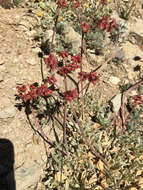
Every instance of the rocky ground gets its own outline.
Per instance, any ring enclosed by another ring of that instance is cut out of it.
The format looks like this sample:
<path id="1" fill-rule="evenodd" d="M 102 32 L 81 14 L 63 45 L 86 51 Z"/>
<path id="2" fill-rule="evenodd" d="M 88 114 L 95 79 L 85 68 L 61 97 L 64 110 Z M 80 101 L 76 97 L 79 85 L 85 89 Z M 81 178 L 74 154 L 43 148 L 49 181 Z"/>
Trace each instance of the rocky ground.
<path id="1" fill-rule="evenodd" d="M 13 143 L 15 155 L 15 174 L 17 189 L 19 190 L 38 189 L 44 189 L 41 182 L 42 169 L 44 168 L 46 161 L 46 148 L 42 139 L 38 142 L 34 140 L 34 133 L 28 122 L 24 111 L 19 112 L 15 106 L 15 94 L 17 93 L 16 86 L 20 84 L 29 84 L 36 81 L 41 81 L 40 63 L 40 59 L 38 56 L 38 52 L 40 52 L 40 48 L 38 47 L 33 39 L 36 32 L 34 28 L 37 24 L 35 18 L 28 16 L 28 8 L 22 7 L 18 8 L 6 9 L 0 7 L 0 138 L 7 138 Z M 121 62 L 108 64 L 101 73 L 101 77 L 99 82 L 95 88 L 96 95 L 94 96 L 98 98 L 99 103 L 106 103 L 119 93 L 120 93 L 120 86 L 129 83 L 133 84 L 139 81 L 143 76 L 143 18 L 135 16 L 131 20 L 127 22 L 128 26 L 128 34 L 133 31 L 136 35 L 122 45 L 120 54 L 123 59 Z M 131 96 L 140 92 L 133 90 Z M 72 31 L 71 36 L 77 36 L 79 35 Z M 92 59 L 103 60 L 99 57 L 92 57 Z M 143 10 L 140 6 L 140 14 L 143 14 Z M 134 59 L 135 56 L 140 56 L 139 60 Z M 116 13 L 115 15 L 116 19 L 120 19 Z M 140 94 L 143 94 L 141 89 Z"/>

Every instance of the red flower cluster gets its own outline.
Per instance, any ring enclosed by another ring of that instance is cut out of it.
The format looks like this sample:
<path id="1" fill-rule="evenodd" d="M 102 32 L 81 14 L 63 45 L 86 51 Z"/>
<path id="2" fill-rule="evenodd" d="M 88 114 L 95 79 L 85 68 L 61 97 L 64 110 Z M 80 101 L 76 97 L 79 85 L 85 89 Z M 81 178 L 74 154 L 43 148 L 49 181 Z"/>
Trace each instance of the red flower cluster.
<path id="1" fill-rule="evenodd" d="M 65 0 L 58 0 L 57 3 L 58 7 L 60 8 L 64 8 L 68 5 L 67 4 Z"/>
<path id="2" fill-rule="evenodd" d="M 75 89 L 71 91 L 67 91 L 63 93 L 65 100 L 70 101 L 74 100 L 73 99 L 78 97 L 77 89 Z"/>
<path id="3" fill-rule="evenodd" d="M 97 72 L 92 72 L 88 73 L 84 72 L 79 72 L 78 75 L 79 75 L 78 79 L 79 78 L 83 81 L 87 80 L 87 79 L 95 85 L 96 83 L 99 79 L 99 78 L 96 73 Z"/>
<path id="4" fill-rule="evenodd" d="M 68 52 L 65 50 L 59 53 L 59 55 L 63 58 L 65 58 L 69 56 Z"/>
<path id="5" fill-rule="evenodd" d="M 100 3 L 103 4 L 107 4 L 107 0 L 101 0 Z"/>
<path id="6" fill-rule="evenodd" d="M 90 26 L 87 22 L 83 22 L 81 26 L 82 32 L 84 33 L 88 33 L 90 29 Z"/>
<path id="7" fill-rule="evenodd" d="M 50 54 L 48 58 L 44 58 L 44 61 L 47 66 L 47 68 L 49 68 L 53 70 L 57 67 L 58 63 L 58 62 L 55 58 L 53 54 Z"/>
<path id="8" fill-rule="evenodd" d="M 107 17 L 105 16 L 101 16 L 103 17 L 99 20 L 98 25 L 101 30 L 106 30 L 107 32 L 111 32 L 112 33 L 114 28 L 117 26 L 115 19 L 113 19 L 110 23 Z"/>
<path id="9" fill-rule="evenodd" d="M 141 96 L 137 95 L 136 95 L 132 98 L 134 99 L 134 103 L 137 104 L 143 104 L 143 98 Z"/>
<path id="10" fill-rule="evenodd" d="M 80 55 L 78 54 L 76 55 L 75 55 L 71 57 L 71 61 L 74 63 L 78 63 L 81 64 L 82 59 Z"/>
<path id="11" fill-rule="evenodd" d="M 41 86 L 36 89 L 36 93 L 37 95 L 42 97 L 47 96 L 49 96 L 52 92 L 47 86 L 46 84 L 42 84 Z"/>
<path id="12" fill-rule="evenodd" d="M 76 70 L 76 69 L 80 68 L 80 66 L 76 64 L 71 63 L 65 66 L 61 67 L 61 69 L 59 69 L 58 74 L 59 74 L 65 77 L 67 76 L 67 74 L 71 73 L 71 72 Z"/>
<path id="13" fill-rule="evenodd" d="M 49 78 L 48 76 L 45 82 L 46 82 L 50 84 L 55 84 L 57 81 L 55 77 L 54 76 L 50 76 Z"/>
<path id="14" fill-rule="evenodd" d="M 80 68 L 80 66 L 82 59 L 80 55 L 78 53 L 77 55 L 71 56 L 71 63 L 69 63 L 63 66 L 59 69 L 58 74 L 59 74 L 65 77 L 67 76 L 67 74 L 71 73 L 71 72 L 76 70 L 76 69 Z M 60 55 L 64 58 L 68 56 L 68 53 L 65 51 L 61 52 Z"/>
<path id="15" fill-rule="evenodd" d="M 18 93 L 21 93 L 26 92 L 27 89 L 25 85 L 24 85 L 20 87 L 18 86 L 16 87 L 18 91 Z"/>
<path id="16" fill-rule="evenodd" d="M 79 72 L 78 74 L 78 78 L 83 81 L 87 80 L 88 78 L 88 73 L 86 72 Z"/>
<path id="17" fill-rule="evenodd" d="M 100 79 L 99 78 L 96 73 L 97 72 L 90 72 L 88 76 L 88 80 L 94 84 L 95 86 L 96 82 Z"/>
<path id="18" fill-rule="evenodd" d="M 38 87 L 39 86 L 30 85 L 29 90 L 26 94 L 27 89 L 25 85 L 24 85 L 20 87 L 19 86 L 17 87 L 18 91 L 19 94 L 17 95 L 21 100 L 22 98 L 22 101 L 26 103 L 28 100 L 32 101 L 34 100 L 39 96 L 43 97 L 46 96 L 50 95 L 52 92 L 47 86 L 46 84 L 42 84 L 42 85 Z"/>

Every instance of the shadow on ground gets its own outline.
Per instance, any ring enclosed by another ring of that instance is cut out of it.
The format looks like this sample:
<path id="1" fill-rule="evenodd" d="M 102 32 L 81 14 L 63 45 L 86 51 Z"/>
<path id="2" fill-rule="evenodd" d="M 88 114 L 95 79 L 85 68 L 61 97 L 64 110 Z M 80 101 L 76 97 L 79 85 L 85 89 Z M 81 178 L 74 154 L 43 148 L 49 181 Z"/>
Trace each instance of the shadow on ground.
<path id="1" fill-rule="evenodd" d="M 16 186 L 14 174 L 14 148 L 12 142 L 10 140 L 2 138 L 0 138 L 0 190 L 16 190 Z"/>

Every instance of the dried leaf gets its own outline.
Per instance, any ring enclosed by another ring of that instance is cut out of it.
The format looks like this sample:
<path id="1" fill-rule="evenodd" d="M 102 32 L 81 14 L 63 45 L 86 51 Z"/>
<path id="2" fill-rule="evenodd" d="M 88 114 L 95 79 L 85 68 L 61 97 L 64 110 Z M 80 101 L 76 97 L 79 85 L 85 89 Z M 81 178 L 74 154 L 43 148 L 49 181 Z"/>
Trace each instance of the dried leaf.
<path id="1" fill-rule="evenodd" d="M 138 183 L 141 188 L 143 188 L 143 178 L 140 178 L 139 181 L 139 183 Z"/>
<path id="2" fill-rule="evenodd" d="M 108 186 L 106 179 L 103 179 L 101 182 L 102 185 L 107 188 Z"/>
<path id="3" fill-rule="evenodd" d="M 40 137 L 35 133 L 33 133 L 33 143 L 36 145 L 40 144 L 39 143 L 39 141 Z"/>
<path id="4" fill-rule="evenodd" d="M 56 173 L 55 177 L 56 181 L 60 182 L 61 180 L 61 172 L 60 171 Z M 62 175 L 62 181 L 64 181 L 67 177 L 63 174 Z"/>
<path id="5" fill-rule="evenodd" d="M 138 170 L 136 174 L 136 176 L 140 176 L 142 174 L 142 170 Z"/>
<path id="6" fill-rule="evenodd" d="M 89 181 L 89 184 L 92 184 L 96 182 L 97 180 L 97 175 L 96 174 L 97 173 L 93 174 Z"/>
<path id="7" fill-rule="evenodd" d="M 102 171 L 104 170 L 104 164 L 100 159 L 97 163 L 97 168 Z"/>
<path id="8" fill-rule="evenodd" d="M 84 179 L 85 179 L 86 175 L 86 171 L 83 171 L 81 175 L 81 178 Z"/>
<path id="9" fill-rule="evenodd" d="M 141 160 L 143 160 L 143 155 L 142 155 L 138 158 Z"/>

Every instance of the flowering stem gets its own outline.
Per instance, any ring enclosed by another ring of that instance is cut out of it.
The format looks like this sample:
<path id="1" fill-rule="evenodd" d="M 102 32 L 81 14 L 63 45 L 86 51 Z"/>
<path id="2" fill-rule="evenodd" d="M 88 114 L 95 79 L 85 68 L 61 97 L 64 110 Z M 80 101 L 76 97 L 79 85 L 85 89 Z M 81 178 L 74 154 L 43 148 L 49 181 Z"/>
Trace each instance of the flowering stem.
<path id="1" fill-rule="evenodd" d="M 79 120 L 76 113 L 74 108 L 72 104 L 72 102 L 70 102 L 70 105 L 75 118 L 80 130 L 81 135 L 85 143 L 89 148 L 94 155 L 98 158 L 102 160 L 101 161 L 105 164 L 108 165 L 107 161 L 106 161 L 100 153 L 90 144 L 87 138 L 84 133 L 83 129 Z"/>
<path id="2" fill-rule="evenodd" d="M 81 60 L 80 69 L 80 73 L 84 72 L 83 71 L 83 64 L 82 60 L 83 56 L 84 42 L 84 34 L 82 31 L 81 45 Z M 85 119 L 84 106 L 84 100 L 83 87 L 83 82 L 81 79 L 81 91 L 82 105 L 82 119 L 84 120 Z"/>
<path id="3" fill-rule="evenodd" d="M 50 52 L 54 51 L 53 50 L 53 44 L 56 31 L 56 28 L 58 19 L 60 12 L 60 8 L 58 6 L 57 14 L 55 22 L 53 29 L 52 40 L 51 41 L 50 48 Z"/>
<path id="4" fill-rule="evenodd" d="M 66 127 L 67 113 L 67 106 L 65 102 L 64 104 L 64 115 L 63 128 L 64 126 L 63 133 L 63 144 L 67 145 L 66 132 Z M 64 77 L 65 91 L 67 91 L 67 82 L 66 77 Z"/>

